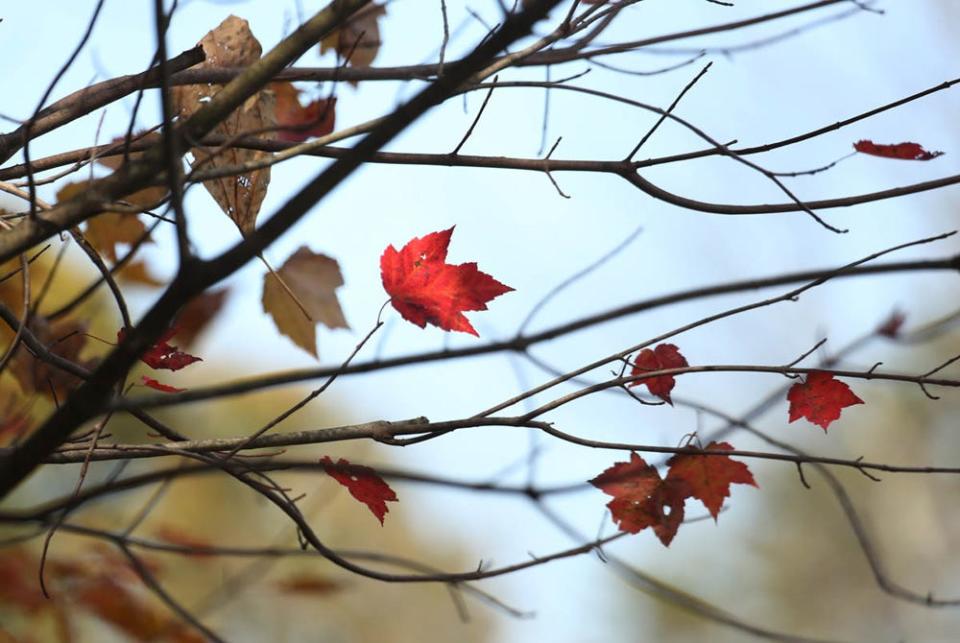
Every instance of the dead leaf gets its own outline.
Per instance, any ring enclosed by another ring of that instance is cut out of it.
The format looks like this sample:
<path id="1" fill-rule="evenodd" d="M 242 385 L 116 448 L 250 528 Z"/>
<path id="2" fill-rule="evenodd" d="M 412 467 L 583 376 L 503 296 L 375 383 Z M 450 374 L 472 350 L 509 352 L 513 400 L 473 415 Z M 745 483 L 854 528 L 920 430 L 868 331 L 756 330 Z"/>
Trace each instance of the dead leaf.
<path id="1" fill-rule="evenodd" d="M 329 328 L 349 328 L 334 291 L 344 283 L 337 261 L 324 255 L 315 253 L 304 245 L 289 257 L 277 273 L 301 302 L 312 319 L 307 319 L 303 312 L 275 276 L 269 272 L 265 274 L 262 301 L 264 311 L 270 314 L 280 333 L 287 336 L 296 344 L 311 354 L 317 356 L 315 324 L 320 322 Z"/>
<path id="2" fill-rule="evenodd" d="M 350 66 L 357 68 L 365 68 L 370 66 L 376 57 L 382 43 L 377 19 L 387 14 L 385 6 L 377 4 L 369 4 L 358 10 L 339 27 L 321 40 L 320 47 L 321 56 L 329 50 L 335 50 L 339 56 L 345 59 Z"/>
<path id="3" fill-rule="evenodd" d="M 145 286 L 156 287 L 164 286 L 165 282 L 150 274 L 147 266 L 144 261 L 139 260 L 127 264 L 116 273 L 116 277 L 122 281 Z"/>
<path id="4" fill-rule="evenodd" d="M 241 174 L 204 181 L 204 186 L 224 212 L 232 219 L 245 236 L 255 229 L 256 219 L 266 194 L 270 179 L 270 167 Z M 231 15 L 200 41 L 207 58 L 198 68 L 249 66 L 261 58 L 261 46 L 250 30 L 248 21 Z M 230 138 L 249 133 L 264 138 L 275 138 L 274 96 L 268 91 L 261 91 L 251 97 L 212 130 L 212 134 Z M 224 149 L 203 147 L 192 149 L 192 168 L 214 169 L 257 161 L 270 156 L 267 152 L 234 148 Z M 220 84 L 177 86 L 173 93 L 174 104 L 181 118 L 187 118 L 223 88 Z"/>

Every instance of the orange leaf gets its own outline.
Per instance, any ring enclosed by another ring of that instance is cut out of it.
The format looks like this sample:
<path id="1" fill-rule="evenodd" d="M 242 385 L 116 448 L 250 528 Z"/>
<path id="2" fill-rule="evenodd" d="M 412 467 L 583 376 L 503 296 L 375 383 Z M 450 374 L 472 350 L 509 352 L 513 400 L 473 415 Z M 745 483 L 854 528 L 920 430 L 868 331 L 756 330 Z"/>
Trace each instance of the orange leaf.
<path id="1" fill-rule="evenodd" d="M 335 125 L 335 117 L 336 97 L 315 100 L 304 106 L 300 103 L 299 96 L 300 91 L 289 82 L 279 81 L 269 84 L 276 100 L 275 111 L 277 126 L 283 128 L 278 131 L 278 139 L 286 141 L 301 142 L 311 137 L 323 136 L 332 132 Z"/>
<path id="2" fill-rule="evenodd" d="M 347 489 L 354 498 L 365 504 L 383 525 L 385 514 L 389 511 L 386 502 L 391 501 L 398 501 L 396 494 L 390 487 L 372 468 L 356 465 L 352 465 L 346 459 L 340 458 L 335 465 L 329 456 L 324 456 L 320 461 L 326 473 Z"/>
<path id="3" fill-rule="evenodd" d="M 476 262 L 456 265 L 445 263 L 448 247 L 454 228 L 443 231 L 431 233 L 421 238 L 414 238 L 398 251 L 390 244 L 381 256 L 381 275 L 384 288 L 391 297 L 391 303 L 403 318 L 423 328 L 428 323 L 449 331 L 459 331 L 479 335 L 462 312 L 486 310 L 486 302 L 513 290 L 477 268 Z"/>
<path id="4" fill-rule="evenodd" d="M 840 417 L 843 408 L 865 403 L 852 392 L 848 385 L 835 379 L 831 373 L 815 371 L 808 374 L 805 380 L 793 385 L 788 391 L 787 398 L 790 403 L 789 410 L 789 423 L 803 417 L 826 430 L 832 422 Z"/>

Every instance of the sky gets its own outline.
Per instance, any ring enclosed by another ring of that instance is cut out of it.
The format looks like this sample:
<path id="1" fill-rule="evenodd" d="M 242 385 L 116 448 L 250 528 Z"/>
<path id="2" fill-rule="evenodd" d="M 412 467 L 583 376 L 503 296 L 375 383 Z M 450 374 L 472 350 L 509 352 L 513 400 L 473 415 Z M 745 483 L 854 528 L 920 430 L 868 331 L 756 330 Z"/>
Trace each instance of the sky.
<path id="1" fill-rule="evenodd" d="M 449 260 L 473 262 L 516 290 L 471 317 L 484 340 L 510 337 L 530 310 L 551 288 L 642 229 L 634 241 L 600 268 L 550 301 L 530 326 L 531 331 L 658 294 L 730 280 L 842 264 L 899 243 L 954 229 L 954 188 L 819 214 L 847 234 L 832 234 L 801 213 L 736 218 L 687 211 L 649 198 L 615 176 L 556 174 L 564 199 L 542 173 L 460 168 L 364 166 L 266 253 L 276 265 L 303 245 L 338 258 L 346 280 L 340 299 L 353 331 L 319 331 L 320 364 L 338 364 L 372 325 L 386 296 L 380 286 L 379 257 L 385 247 L 455 225 Z M 957 76 L 952 35 L 938 1 L 876 2 L 886 15 L 862 12 L 759 49 L 730 54 L 714 51 L 796 28 L 808 18 L 668 45 L 708 54 L 678 71 L 657 75 L 626 75 L 595 67 L 576 83 L 665 107 L 708 61 L 713 66 L 682 100 L 676 112 L 719 140 L 751 145 L 777 140 L 854 115 Z M 691 363 L 787 363 L 825 336 L 839 347 L 900 307 L 917 323 L 950 311 L 958 293 L 955 282 L 927 273 L 843 282 L 815 291 L 797 304 L 783 304 L 689 332 L 676 339 Z M 784 180 L 804 200 L 873 191 L 958 173 L 956 115 L 960 94 L 945 91 L 833 133 L 762 156 L 765 168 L 785 172 L 815 168 L 850 154 L 855 140 L 918 141 L 947 154 L 928 163 L 892 162 L 857 154 L 820 174 Z M 463 418 L 548 378 L 543 372 L 515 357 L 500 355 L 449 364 L 427 365 L 339 380 L 334 392 L 355 421 L 428 415 L 433 420 Z M 499 622 L 501 640 L 627 641 L 615 622 L 575 615 L 607 611 L 595 586 L 616 587 L 592 557 L 548 566 L 488 584 L 509 602 L 539 612 L 535 620 Z M 522 503 L 431 491 L 403 508 L 428 533 L 465 542 L 478 558 L 506 563 L 570 545 Z M 30 65 L 8 65 L 0 114 L 22 119 L 31 113 L 52 75 L 74 46 L 93 5 L 92 1 L 12 3 L 0 2 L 0 46 L 4 52 L 30 52 Z M 202 347 L 208 374 L 234 363 L 243 346 L 243 374 L 308 367 L 317 363 L 276 332 L 259 305 L 263 267 L 252 262 L 228 281 L 232 291 L 227 315 Z M 547 144 L 562 136 L 554 158 L 614 159 L 622 157 L 654 122 L 651 114 L 591 97 L 556 91 L 551 96 Z M 93 37 L 52 93 L 54 99 L 97 80 L 142 70 L 154 51 L 150 3 L 108 1 Z M 530 437 L 513 429 L 467 432 L 395 453 L 379 446 L 371 460 L 471 479 L 485 479 L 526 456 Z M 760 296 L 749 293 L 665 308 L 578 333 L 536 348 L 534 354 L 565 371 L 696 318 Z M 550 420 L 577 434 L 675 444 L 683 433 L 712 424 L 688 410 L 640 409 L 628 402 L 600 396 L 558 411 Z M 498 88 L 462 153 L 542 157 L 543 90 Z M 266 50 L 292 28 L 298 14 L 320 8 L 319 1 L 184 1 L 170 29 L 169 51 L 186 50 L 231 12 L 247 19 Z M 785 198 L 766 178 L 729 160 L 711 159 L 650 169 L 644 176 L 675 193 L 724 204 L 778 202 Z M 647 1 L 631 10 L 605 38 L 613 41 L 725 22 L 794 3 L 738 0 L 732 8 L 701 1 Z M 435 57 L 442 33 L 439 12 L 413 1 L 395 0 L 383 24 L 379 65 L 420 63 Z M 389 150 L 444 152 L 452 150 L 475 115 L 483 96 L 475 93 L 435 109 L 389 146 Z M 106 141 L 124 131 L 132 107 L 130 99 L 108 109 L 35 141 L 34 157 Z M 483 341 L 406 324 L 391 310 L 387 326 L 359 357 L 397 355 Z M 684 377 L 683 394 L 693 399 L 722 400 L 727 411 L 741 411 L 779 382 L 754 375 Z M 370 83 L 338 89 L 338 128 L 381 115 L 419 86 Z M 236 243 L 237 231 L 204 191 L 194 188 L 186 200 L 193 241 L 205 257 Z M 611 464 L 614 454 L 545 444 L 538 477 L 542 484 L 586 480 Z M 496 23 L 496 2 L 447 0 L 454 38 L 447 56 L 465 52 L 482 32 L 467 10 Z M 275 168 L 261 220 L 325 166 L 323 159 L 298 159 Z M 585 492 L 556 505 L 587 534 L 594 534 L 603 518 L 601 494 Z M 751 514 L 749 492 L 743 491 L 717 525 L 701 524 L 690 532 L 728 543 Z M 645 145 L 638 158 L 701 148 L 703 142 L 668 122 Z M 690 56 L 661 47 L 606 60 L 631 70 L 652 71 Z M 628 551 L 634 561 L 664 563 L 662 547 L 647 533 Z M 898 253 L 896 259 L 947 256 L 959 247 L 953 240 Z M 172 275 L 168 237 L 148 254 L 157 273 Z M 693 535 L 671 547 L 669 560 L 679 561 L 701 541 Z M 148 97 L 138 123 L 145 126 L 157 121 L 156 96 Z M 588 66 L 578 62 L 551 70 L 554 78 L 580 73 Z M 543 80 L 542 70 L 505 73 L 503 79 Z M 315 49 L 300 62 L 304 66 L 332 64 Z M 824 18 L 851 10 L 842 6 L 815 14 Z M 309 94 L 326 95 L 330 87 L 304 87 Z M 144 311 L 150 295 L 142 292 L 136 308 Z M 879 353 L 863 356 L 864 364 L 884 358 Z M 55 186 L 40 191 L 51 202 Z M 703 590 L 723 597 L 715 585 Z"/>

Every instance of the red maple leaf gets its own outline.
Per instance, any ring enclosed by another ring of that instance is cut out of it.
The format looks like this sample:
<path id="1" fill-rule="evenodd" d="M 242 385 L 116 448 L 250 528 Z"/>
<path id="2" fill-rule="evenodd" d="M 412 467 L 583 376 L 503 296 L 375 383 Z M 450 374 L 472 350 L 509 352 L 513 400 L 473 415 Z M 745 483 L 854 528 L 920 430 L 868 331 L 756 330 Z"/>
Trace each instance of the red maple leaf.
<path id="1" fill-rule="evenodd" d="M 139 358 L 151 368 L 176 371 L 203 359 L 181 351 L 166 342 L 177 333 L 177 328 L 170 328 L 146 351 Z M 122 342 L 126 335 L 125 329 L 120 329 L 117 334 L 118 342 Z"/>
<path id="2" fill-rule="evenodd" d="M 381 255 L 381 275 L 384 288 L 391 297 L 391 303 L 403 318 L 423 328 L 428 323 L 449 331 L 459 331 L 479 335 L 462 312 L 487 310 L 486 303 L 498 296 L 513 290 L 477 268 L 477 263 L 451 264 L 446 263 L 447 250 L 454 227 L 447 230 L 428 234 L 421 238 L 414 238 L 398 251 L 390 244 Z"/>
<path id="3" fill-rule="evenodd" d="M 898 310 L 893 310 L 887 319 L 877 327 L 875 331 L 877 334 L 888 338 L 895 339 L 899 336 L 900 331 L 906 319 L 906 314 Z"/>
<path id="4" fill-rule="evenodd" d="M 299 97 L 300 91 L 289 82 L 280 81 L 269 84 L 276 98 L 275 111 L 277 125 L 281 128 L 277 135 L 281 141 L 300 142 L 315 136 L 323 136 L 332 132 L 335 125 L 335 117 L 336 97 L 315 100 L 304 106 L 300 102 Z"/>
<path id="5" fill-rule="evenodd" d="M 346 488 L 354 498 L 365 504 L 383 525 L 385 515 L 388 511 L 387 501 L 398 501 L 396 494 L 384 480 L 371 468 L 358 465 L 353 465 L 345 459 L 340 458 L 335 465 L 330 457 L 324 456 L 320 461 L 326 473 Z"/>
<path id="6" fill-rule="evenodd" d="M 730 496 L 730 484 L 735 483 L 757 485 L 746 464 L 733 460 L 728 456 L 685 454 L 678 454 L 668 461 L 669 468 L 666 481 L 681 480 L 686 483 L 690 496 L 700 500 L 716 520 L 725 498 Z M 727 442 L 711 442 L 705 449 L 728 451 L 734 448 Z"/>
<path id="7" fill-rule="evenodd" d="M 171 393 L 178 393 L 188 390 L 184 388 L 179 388 L 164 384 L 155 379 L 145 376 L 141 376 L 141 378 L 143 385 L 162 392 Z"/>
<path id="8" fill-rule="evenodd" d="M 684 518 L 684 500 L 690 494 L 685 480 L 662 480 L 655 467 L 649 465 L 635 453 L 631 453 L 631 461 L 616 463 L 589 482 L 596 487 L 614 498 L 607 505 L 614 520 L 622 531 L 635 534 L 650 526 L 665 546 L 669 546 Z"/>
<path id="9" fill-rule="evenodd" d="M 904 160 L 917 160 L 926 161 L 945 154 L 941 151 L 935 151 L 931 152 L 924 149 L 920 144 L 911 142 L 903 142 L 896 144 L 877 144 L 869 140 L 860 140 L 853 144 L 856 151 L 861 153 L 888 158 Z"/>
<path id="10" fill-rule="evenodd" d="M 649 349 L 642 350 L 634 361 L 634 365 L 630 376 L 638 376 L 647 372 L 688 366 L 687 361 L 679 351 L 677 345 L 666 343 L 657 345 L 653 350 Z M 672 406 L 670 394 L 675 385 L 675 377 L 668 375 L 649 378 L 631 383 L 627 386 L 638 386 L 644 383 L 651 394 L 660 398 Z"/>
<path id="11" fill-rule="evenodd" d="M 848 385 L 835 379 L 832 373 L 815 371 L 808 374 L 805 380 L 793 385 L 788 391 L 787 398 L 790 403 L 789 412 L 789 422 L 793 422 L 801 417 L 805 417 L 809 421 L 822 427 L 825 431 L 832 422 L 840 417 L 843 408 L 865 403 L 852 392 Z"/>

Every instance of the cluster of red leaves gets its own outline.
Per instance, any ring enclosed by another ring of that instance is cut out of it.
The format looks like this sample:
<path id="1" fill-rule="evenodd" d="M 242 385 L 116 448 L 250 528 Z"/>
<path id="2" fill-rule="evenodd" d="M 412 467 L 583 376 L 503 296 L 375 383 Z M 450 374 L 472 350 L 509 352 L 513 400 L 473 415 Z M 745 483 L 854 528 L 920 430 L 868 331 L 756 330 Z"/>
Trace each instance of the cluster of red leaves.
<path id="1" fill-rule="evenodd" d="M 486 311 L 486 302 L 513 290 L 477 268 L 477 263 L 451 264 L 446 263 L 447 250 L 454 228 L 446 230 L 428 234 L 421 238 L 414 238 L 398 251 L 391 245 L 386 248 L 380 260 L 382 282 L 393 306 L 403 318 L 423 328 L 429 323 L 448 331 L 459 331 L 479 335 L 462 311 Z"/>
<path id="2" fill-rule="evenodd" d="M 896 144 L 878 144 L 868 140 L 861 140 L 854 143 L 854 148 L 857 152 L 887 158 L 903 160 L 915 160 L 926 161 L 945 154 L 941 151 L 927 151 L 920 144 L 911 142 L 903 142 Z"/>
<path id="3" fill-rule="evenodd" d="M 687 361 L 675 344 L 666 343 L 657 345 L 654 349 L 645 349 L 641 351 L 634 361 L 631 376 L 640 376 L 647 372 L 684 367 L 688 366 Z M 647 378 L 633 382 L 627 386 L 635 386 L 646 385 L 650 393 L 672 406 L 670 394 L 675 385 L 675 377 L 668 375 Z"/>
<path id="4" fill-rule="evenodd" d="M 724 501 L 730 494 L 730 485 L 736 483 L 758 486 L 746 465 L 725 455 L 708 455 L 700 453 L 679 454 L 668 460 L 668 473 L 663 479 L 656 468 L 649 465 L 635 453 L 631 453 L 630 461 L 616 463 L 589 482 L 596 487 L 614 498 L 606 505 L 622 531 L 636 534 L 649 526 L 665 546 L 669 546 L 684 518 L 684 506 L 687 498 L 699 499 L 716 521 Z M 713 442 L 706 447 L 706 451 L 729 451 L 734 448 L 726 442 Z"/>
<path id="5" fill-rule="evenodd" d="M 791 387 L 786 397 L 790 403 L 789 410 L 789 421 L 793 422 L 802 417 L 822 427 L 825 431 L 832 422 L 840 417 L 842 408 L 865 403 L 852 392 L 848 385 L 835 379 L 831 373 L 816 371 L 808 374 L 806 378 Z"/>
<path id="6" fill-rule="evenodd" d="M 325 456 L 319 460 L 326 473 L 347 489 L 354 498 L 366 505 L 382 524 L 388 509 L 386 502 L 390 501 L 397 502 L 398 498 L 390 486 L 372 468 L 358 465 L 352 465 L 348 460 L 340 458 L 335 464 L 329 456 Z"/>
<path id="7" fill-rule="evenodd" d="M 177 371 L 202 359 L 182 351 L 167 342 L 179 331 L 176 327 L 171 327 L 149 348 L 141 355 L 140 360 L 154 369 L 163 370 Z M 181 392 L 185 390 L 161 383 L 153 378 L 142 376 L 141 380 L 144 385 L 162 392 L 172 393 Z M 118 342 L 124 341 L 126 334 L 126 329 L 119 329 L 117 335 Z"/>

